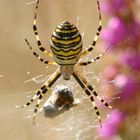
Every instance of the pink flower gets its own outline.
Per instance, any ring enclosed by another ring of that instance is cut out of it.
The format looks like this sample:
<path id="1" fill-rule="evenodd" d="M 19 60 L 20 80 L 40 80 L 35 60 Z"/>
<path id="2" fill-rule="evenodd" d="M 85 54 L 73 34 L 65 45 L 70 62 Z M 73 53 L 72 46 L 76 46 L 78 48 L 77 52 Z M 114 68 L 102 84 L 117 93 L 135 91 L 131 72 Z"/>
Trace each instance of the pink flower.
<path id="1" fill-rule="evenodd" d="M 134 77 L 130 76 L 126 76 L 126 75 L 121 74 L 119 75 L 115 78 L 115 86 L 117 86 L 119 90 L 120 101 L 126 101 L 132 99 L 133 96 L 135 96 L 137 89 L 138 91 L 139 85 L 139 84 Z"/>
<path id="2" fill-rule="evenodd" d="M 133 21 L 132 19 L 129 21 L 127 21 L 126 26 L 127 30 L 126 31 L 126 37 L 124 41 L 123 43 L 122 41 L 122 45 L 125 44 L 125 46 L 129 47 L 136 48 L 139 46 L 140 38 L 140 32 L 139 34 L 140 28 L 140 23 L 136 22 L 138 21 Z"/>
<path id="3" fill-rule="evenodd" d="M 103 127 L 98 129 L 98 132 L 101 138 L 101 139 L 106 140 L 111 140 L 112 137 L 118 133 L 120 126 L 123 122 L 124 117 L 125 117 L 123 113 L 119 111 L 112 111 L 109 116 L 105 121 L 104 119 L 103 126 Z"/>
<path id="4" fill-rule="evenodd" d="M 135 44 L 135 42 L 140 42 L 140 23 L 136 21 L 131 21 L 129 24 L 127 29 L 128 33 L 128 39 L 132 42 L 132 46 L 136 47 L 134 46 Z"/>
<path id="5" fill-rule="evenodd" d="M 102 40 L 106 43 L 106 46 L 104 47 L 111 49 L 117 47 L 119 43 L 123 41 L 125 39 L 126 35 L 126 31 L 127 31 L 125 26 L 123 22 L 117 17 L 112 17 L 109 22 L 107 28 L 102 30 L 101 36 Z"/>
<path id="6" fill-rule="evenodd" d="M 103 0 L 101 4 L 101 10 L 105 13 L 109 15 L 111 14 L 115 14 L 115 13 L 123 11 L 123 10 L 125 6 L 124 0 Z"/>
<path id="7" fill-rule="evenodd" d="M 115 65 L 110 65 L 106 67 L 105 68 L 103 72 L 103 76 L 102 74 L 103 78 L 104 81 L 109 81 L 114 80 L 114 79 L 118 73 L 118 71 L 119 71 L 117 66 Z"/>
<path id="8" fill-rule="evenodd" d="M 118 57 L 118 61 L 120 64 L 129 66 L 131 69 L 132 70 L 140 70 L 140 52 L 130 48 L 126 50 L 126 51 L 121 53 Z"/>

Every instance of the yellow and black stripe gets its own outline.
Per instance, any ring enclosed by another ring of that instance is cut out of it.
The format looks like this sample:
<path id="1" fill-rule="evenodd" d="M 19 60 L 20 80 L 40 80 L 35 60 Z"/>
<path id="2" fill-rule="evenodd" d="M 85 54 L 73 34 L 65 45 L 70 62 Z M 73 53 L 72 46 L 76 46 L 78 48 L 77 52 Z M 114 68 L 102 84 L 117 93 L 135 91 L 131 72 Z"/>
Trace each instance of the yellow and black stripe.
<path id="1" fill-rule="evenodd" d="M 37 99 L 37 103 L 34 110 L 33 121 L 34 124 L 36 122 L 34 122 L 36 114 L 38 110 L 38 109 L 43 97 L 48 91 L 57 80 L 61 75 L 60 71 L 58 68 L 54 73 L 42 86 L 36 93 L 27 103 L 22 106 L 15 106 L 19 108 L 24 108 L 30 105 L 31 104 Z"/>
<path id="2" fill-rule="evenodd" d="M 47 60 L 45 60 L 40 56 L 39 55 L 37 52 L 35 52 L 31 46 L 26 38 L 25 39 L 25 40 L 31 51 L 34 56 L 43 63 L 46 64 L 57 65 L 57 63 L 55 62 L 51 62 Z"/>
<path id="3" fill-rule="evenodd" d="M 37 42 L 37 44 L 39 48 L 43 53 L 47 55 L 52 56 L 52 54 L 47 51 L 43 46 L 42 48 L 42 44 L 40 40 L 37 27 L 36 22 L 37 24 L 37 16 L 38 8 L 39 0 L 37 0 L 36 5 L 34 18 L 33 23 L 33 29 Z"/>
<path id="4" fill-rule="evenodd" d="M 98 118 L 101 125 L 102 127 L 102 124 L 100 114 L 96 105 L 94 99 L 93 95 L 103 104 L 107 107 L 111 109 L 112 109 L 112 105 L 111 107 L 107 102 L 103 101 L 105 100 L 101 98 L 94 89 L 87 81 L 86 79 L 76 72 L 75 73 L 74 71 L 73 76 L 85 92 L 90 98 L 90 100 L 91 100 L 94 107 L 94 109 L 96 112 L 96 114 Z"/>
<path id="5" fill-rule="evenodd" d="M 94 97 L 92 96 L 90 91 L 89 90 L 86 86 L 84 82 L 83 83 L 82 78 L 81 80 L 78 74 L 79 73 L 74 72 L 73 75 L 73 76 L 82 88 L 88 96 L 89 96 L 92 103 L 94 107 L 94 109 L 96 112 L 96 114 L 100 123 L 101 127 L 102 125 L 102 120 L 101 122 L 100 112 L 99 112 L 97 107 L 95 103 Z"/>
<path id="6" fill-rule="evenodd" d="M 51 48 L 52 51 L 54 56 L 54 60 L 60 65 L 74 65 L 79 60 L 82 49 L 82 39 L 78 29 L 72 24 L 67 21 L 65 21 L 63 22 L 57 26 L 55 30 L 52 35 L 50 42 Z"/>

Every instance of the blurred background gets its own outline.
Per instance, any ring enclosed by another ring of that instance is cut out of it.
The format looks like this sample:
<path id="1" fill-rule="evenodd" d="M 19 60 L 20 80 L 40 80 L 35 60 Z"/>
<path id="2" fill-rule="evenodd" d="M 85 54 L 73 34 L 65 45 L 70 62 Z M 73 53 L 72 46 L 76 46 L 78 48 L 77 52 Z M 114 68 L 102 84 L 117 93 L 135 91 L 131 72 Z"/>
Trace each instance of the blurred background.
<path id="1" fill-rule="evenodd" d="M 110 116 L 110 110 L 105 108 L 97 101 L 105 129 L 99 130 L 99 124 L 90 100 L 79 87 L 73 78 L 67 82 L 60 78 L 53 87 L 52 90 L 57 86 L 64 84 L 69 86 L 73 91 L 74 97 L 79 99 L 80 103 L 75 107 L 53 119 L 45 118 L 42 113 L 38 113 L 36 119 L 36 126 L 33 126 L 32 119 L 34 104 L 24 109 L 16 109 L 15 105 L 22 105 L 34 95 L 34 91 L 38 89 L 42 84 L 57 68 L 57 66 L 46 66 L 42 64 L 33 56 L 24 40 L 26 37 L 35 50 L 43 57 L 51 61 L 51 58 L 44 56 L 38 49 L 32 27 L 35 8 L 35 3 L 30 3 L 32 0 L 6 0 L 0 0 L 0 15 L 1 19 L 0 26 L 0 62 L 1 66 L 0 71 L 0 133 L 1 139 L 6 140 L 55 140 L 59 139 L 64 140 L 94 140 L 99 139 L 110 140 L 140 140 L 139 123 L 140 123 L 139 106 L 139 100 L 135 101 L 140 97 L 138 92 L 139 90 L 140 64 L 134 60 L 140 60 L 139 45 L 139 36 L 140 30 L 139 26 L 140 12 L 140 5 L 139 1 L 120 0 L 118 5 L 120 9 L 110 7 L 114 4 L 115 0 L 110 1 L 106 0 L 101 1 L 102 16 L 103 28 L 105 28 L 94 50 L 91 54 L 84 58 L 84 60 L 89 60 L 103 52 L 107 47 L 109 49 L 98 63 L 92 64 L 86 67 L 79 68 L 79 70 L 84 77 L 95 87 L 100 96 L 108 100 L 112 105 L 115 111 L 111 113 L 115 116 L 119 115 L 111 126 L 116 128 L 111 134 L 109 133 L 112 128 L 107 128 L 106 123 Z M 38 30 L 43 47 L 50 51 L 49 40 L 52 32 L 58 24 L 65 20 L 67 20 L 75 24 L 79 29 L 83 37 L 84 49 L 89 47 L 92 43 L 93 39 L 98 27 L 98 12 L 96 2 L 95 0 L 40 0 L 37 22 Z M 131 101 L 125 100 L 126 94 L 121 97 L 126 101 L 124 103 L 120 102 L 121 98 L 120 92 L 126 80 L 133 81 L 130 83 L 137 83 L 135 88 L 135 84 L 131 93 L 135 93 Z M 112 18 L 116 17 L 122 20 L 130 18 L 123 24 L 134 23 L 136 24 L 131 24 L 135 29 L 129 27 L 124 29 L 119 23 L 120 23 L 118 19 L 114 19 L 113 22 L 109 22 Z M 129 47 L 134 47 L 133 52 L 139 52 L 131 54 L 129 53 L 133 51 L 126 52 L 126 56 L 136 56 L 132 59 L 131 64 L 127 64 L 131 57 L 123 57 L 124 52 L 129 43 Z M 127 78 L 123 76 L 119 77 L 115 76 L 123 73 L 128 75 L 133 72 L 133 77 Z M 136 67 L 130 67 L 135 63 L 139 65 Z M 130 103 L 129 107 L 124 106 L 129 102 Z M 129 36 L 125 31 L 129 29 Z M 125 122 L 122 127 L 119 125 Z M 114 41 L 114 37 L 119 39 Z M 118 60 L 120 60 L 127 60 L 124 62 Z M 123 12 L 123 16 L 119 14 Z M 116 29 L 120 29 L 120 31 L 116 31 Z M 43 99 L 46 100 L 47 96 Z M 121 56 L 118 58 L 115 56 Z"/>

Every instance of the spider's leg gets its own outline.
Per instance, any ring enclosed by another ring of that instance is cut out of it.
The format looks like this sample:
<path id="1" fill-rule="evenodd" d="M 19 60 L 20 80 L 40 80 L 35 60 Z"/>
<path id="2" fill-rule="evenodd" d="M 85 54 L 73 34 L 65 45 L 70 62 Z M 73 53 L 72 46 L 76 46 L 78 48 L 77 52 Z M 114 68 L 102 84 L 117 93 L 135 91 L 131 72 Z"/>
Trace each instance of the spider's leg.
<path id="1" fill-rule="evenodd" d="M 33 121 L 34 122 L 36 114 L 38 110 L 40 104 L 45 93 L 46 95 L 47 92 L 56 81 L 61 75 L 59 68 L 49 79 L 50 80 L 47 80 L 41 88 L 41 93 L 38 98 L 37 103 L 34 110 Z"/>
<path id="2" fill-rule="evenodd" d="M 38 108 L 43 96 L 50 88 L 56 81 L 61 75 L 59 68 L 42 86 L 36 93 L 32 98 L 32 99 L 29 100 L 25 105 L 21 106 L 17 106 L 17 107 L 22 108 L 29 106 L 34 100 L 38 98 L 36 108 L 35 106 L 34 113 L 34 117 L 32 118 L 34 118 L 36 113 L 38 110 Z"/>
<path id="3" fill-rule="evenodd" d="M 102 29 L 102 21 L 101 14 L 99 1 L 97 0 L 97 4 L 99 13 L 99 24 L 98 29 L 95 36 L 91 47 L 90 47 L 86 50 L 82 52 L 81 57 L 85 56 L 87 54 L 93 50 L 94 46 L 95 46 L 98 39 L 101 31 Z"/>
<path id="4" fill-rule="evenodd" d="M 96 112 L 96 114 L 100 123 L 101 128 L 102 127 L 102 123 L 101 119 L 100 114 L 94 100 L 94 98 L 91 94 L 91 93 L 84 83 L 83 82 L 79 76 L 79 73 L 78 75 L 75 71 L 73 74 L 73 76 L 82 88 L 85 92 L 90 98 L 90 100 L 91 100 L 94 107 L 94 109 Z"/>
<path id="5" fill-rule="evenodd" d="M 92 93 L 93 95 L 97 97 L 97 99 L 107 107 L 111 109 L 112 109 L 112 106 L 111 106 L 107 103 L 104 101 L 105 100 L 101 98 L 94 89 L 87 81 L 86 79 L 79 74 L 78 75 L 78 76 L 86 86 Z"/>
<path id="6" fill-rule="evenodd" d="M 104 52 L 100 54 L 96 57 L 91 60 L 88 61 L 84 61 L 77 63 L 77 65 L 82 66 L 86 66 L 92 63 L 96 62 L 104 55 L 105 51 Z"/>
<path id="7" fill-rule="evenodd" d="M 21 106 L 17 105 L 15 106 L 18 108 L 24 108 L 28 106 L 33 102 L 34 102 L 35 99 L 41 94 L 41 90 L 38 90 L 34 96 L 25 104 Z"/>
<path id="8" fill-rule="evenodd" d="M 38 59 L 43 63 L 46 64 L 56 65 L 58 64 L 54 62 L 50 62 L 46 60 L 45 60 L 36 53 L 38 52 L 35 52 L 29 43 L 27 39 L 25 39 L 26 42 L 34 56 Z"/>
<path id="9" fill-rule="evenodd" d="M 37 15 L 38 9 L 39 0 L 37 0 L 35 11 L 34 19 L 33 24 L 33 28 L 34 32 L 37 42 L 37 44 L 39 48 L 43 53 L 47 55 L 51 56 L 53 55 L 49 52 L 43 47 L 42 46 L 39 36 L 38 31 L 36 24 Z"/>

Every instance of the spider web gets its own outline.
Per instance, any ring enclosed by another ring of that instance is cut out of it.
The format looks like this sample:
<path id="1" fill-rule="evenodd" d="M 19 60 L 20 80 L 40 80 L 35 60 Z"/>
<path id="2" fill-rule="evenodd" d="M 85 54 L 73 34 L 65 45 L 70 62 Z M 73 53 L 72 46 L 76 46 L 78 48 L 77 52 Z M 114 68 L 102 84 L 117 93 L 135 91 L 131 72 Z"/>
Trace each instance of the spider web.
<path id="1" fill-rule="evenodd" d="M 89 139 L 92 137 L 94 137 L 94 135 L 92 132 L 95 128 L 99 127 L 99 123 L 96 117 L 93 107 L 89 98 L 83 91 L 75 80 L 74 78 L 70 78 L 72 79 L 68 81 L 64 81 L 61 76 L 52 88 L 53 91 L 57 86 L 59 89 L 59 86 L 64 85 L 65 85 L 71 88 L 72 91 L 75 99 L 75 102 L 79 101 L 78 104 L 62 114 L 61 114 L 54 118 L 48 118 L 44 117 L 43 113 L 38 113 L 36 117 L 36 127 L 37 127 L 40 134 L 46 137 L 52 137 L 52 133 L 53 135 L 54 133 L 56 138 L 66 139 L 67 137 L 70 139 L 80 140 Z M 38 84 L 38 83 L 42 83 L 46 80 L 47 80 L 50 75 L 46 75 L 48 76 L 46 77 L 43 75 L 39 75 L 37 76 L 32 78 L 25 81 L 25 83 L 32 82 L 32 81 Z M 94 73 L 90 72 L 84 72 L 88 70 L 84 69 L 82 73 L 83 76 L 86 77 L 93 77 L 89 80 L 92 81 L 93 79 L 96 80 L 97 79 Z M 26 110 L 30 112 L 31 115 L 26 117 L 27 118 L 33 117 L 32 116 L 31 110 L 27 109 Z M 34 106 L 31 107 L 34 108 Z M 28 94 L 30 93 L 29 91 Z"/>
<path id="2" fill-rule="evenodd" d="M 90 140 L 91 138 L 98 139 L 98 136 L 95 136 L 95 132 L 93 133 L 99 126 L 99 123 L 95 114 L 95 112 L 91 103 L 88 97 L 76 82 L 75 79 L 71 78 L 72 79 L 68 81 L 64 81 L 61 77 L 55 84 L 52 89 L 53 90 L 61 85 L 65 85 L 71 88 L 73 92 L 74 96 L 74 98 L 79 100 L 80 101 L 76 107 L 72 107 L 69 111 L 65 112 L 54 118 L 45 118 L 43 114 L 44 113 L 38 113 L 37 116 L 36 125 L 38 132 L 42 135 L 47 138 L 52 137 L 52 133 L 53 135 L 54 133 L 56 138 L 67 139 L 67 138 L 71 140 Z M 97 74 L 96 69 L 97 67 L 103 63 L 103 59 L 102 57 L 100 61 L 83 68 L 82 73 L 81 73 L 93 86 L 100 95 L 99 89 L 100 87 L 100 77 L 102 73 L 101 72 Z M 38 83 L 36 84 L 42 83 L 47 80 L 50 76 L 52 74 L 45 76 L 45 74 L 42 74 L 27 80 L 26 79 L 25 83 L 33 82 Z M 135 36 L 131 37 L 130 37 L 123 41 L 117 44 L 116 46 L 118 46 L 126 42 L 130 39 L 134 37 Z M 90 60 L 92 57 L 92 55 L 88 55 L 84 60 Z M 110 99 L 110 101 L 116 100 L 120 99 L 117 97 L 115 98 Z M 99 108 L 99 109 L 102 115 L 103 109 Z M 100 106 L 100 102 L 97 102 L 97 105 Z M 107 116 L 107 111 L 105 108 L 106 114 L 105 116 Z M 116 81 L 110 81 L 112 83 Z M 46 68 L 49 69 L 49 67 Z M 28 108 L 27 111 L 29 111 Z M 139 82 L 140 82 L 140 81 L 136 81 Z M 118 93 L 113 93 L 116 94 Z"/>
<path id="3" fill-rule="evenodd" d="M 85 140 L 98 139 L 98 136 L 94 134 L 96 130 L 99 126 L 99 123 L 95 114 L 95 112 L 91 103 L 91 102 L 88 97 L 73 78 L 72 77 L 70 81 L 64 81 L 61 76 L 61 78 L 53 85 L 52 89 L 53 91 L 55 87 L 59 87 L 59 85 L 66 85 L 70 87 L 71 88 L 74 95 L 74 98 L 79 100 L 80 101 L 76 107 L 72 107 L 69 111 L 65 112 L 54 118 L 48 118 L 44 117 L 43 113 L 39 112 L 36 117 L 36 126 L 35 126 L 40 135 L 44 136 L 45 139 L 56 140 L 56 139 L 67 140 Z M 95 88 L 97 92 L 101 95 L 100 90 L 100 81 L 102 72 L 102 69 L 98 68 L 101 64 L 102 66 L 105 56 L 103 56 L 99 62 L 90 65 L 86 67 L 82 67 L 82 69 L 81 73 Z M 41 84 L 48 79 L 51 75 L 51 74 L 47 75 L 47 77 L 44 73 L 31 78 L 24 81 L 25 85 L 31 82 L 35 82 L 35 83 L 40 85 Z M 27 108 L 26 107 L 26 111 L 31 115 L 25 117 L 25 119 L 29 119 L 32 118 L 33 113 L 34 105 L 31 106 L 31 110 Z M 107 109 L 105 109 L 105 116 L 101 107 L 100 109 L 100 104 L 98 101 L 96 102 L 99 107 L 100 112 L 102 118 L 107 116 Z M 31 90 L 24 94 L 26 95 L 29 100 L 32 95 L 36 92 Z M 93 51 L 91 54 L 84 58 L 84 60 L 89 60 L 93 58 L 92 55 Z M 116 45 L 118 46 L 124 43 L 130 39 L 131 38 L 129 38 L 124 41 Z M 78 25 L 80 20 L 80 16 L 78 16 L 76 25 Z M 82 29 L 82 36 L 84 36 L 85 30 L 86 29 Z M 26 4 L 29 5 L 37 1 L 35 1 Z M 109 99 L 112 101 L 117 99 L 119 97 L 113 99 Z M 80 0 L 80 4 L 82 4 L 83 0 Z M 98 71 L 95 69 L 99 69 L 100 72 L 96 72 Z M 0 75 L 0 78 L 4 76 L 5 75 Z M 47 71 L 48 71 L 49 67 L 46 67 Z M 30 71 L 26 74 L 30 75 Z M 43 98 L 45 103 L 46 98 Z M 114 82 L 116 81 L 112 81 L 110 82 Z M 51 67 L 50 70 L 51 72 Z"/>

